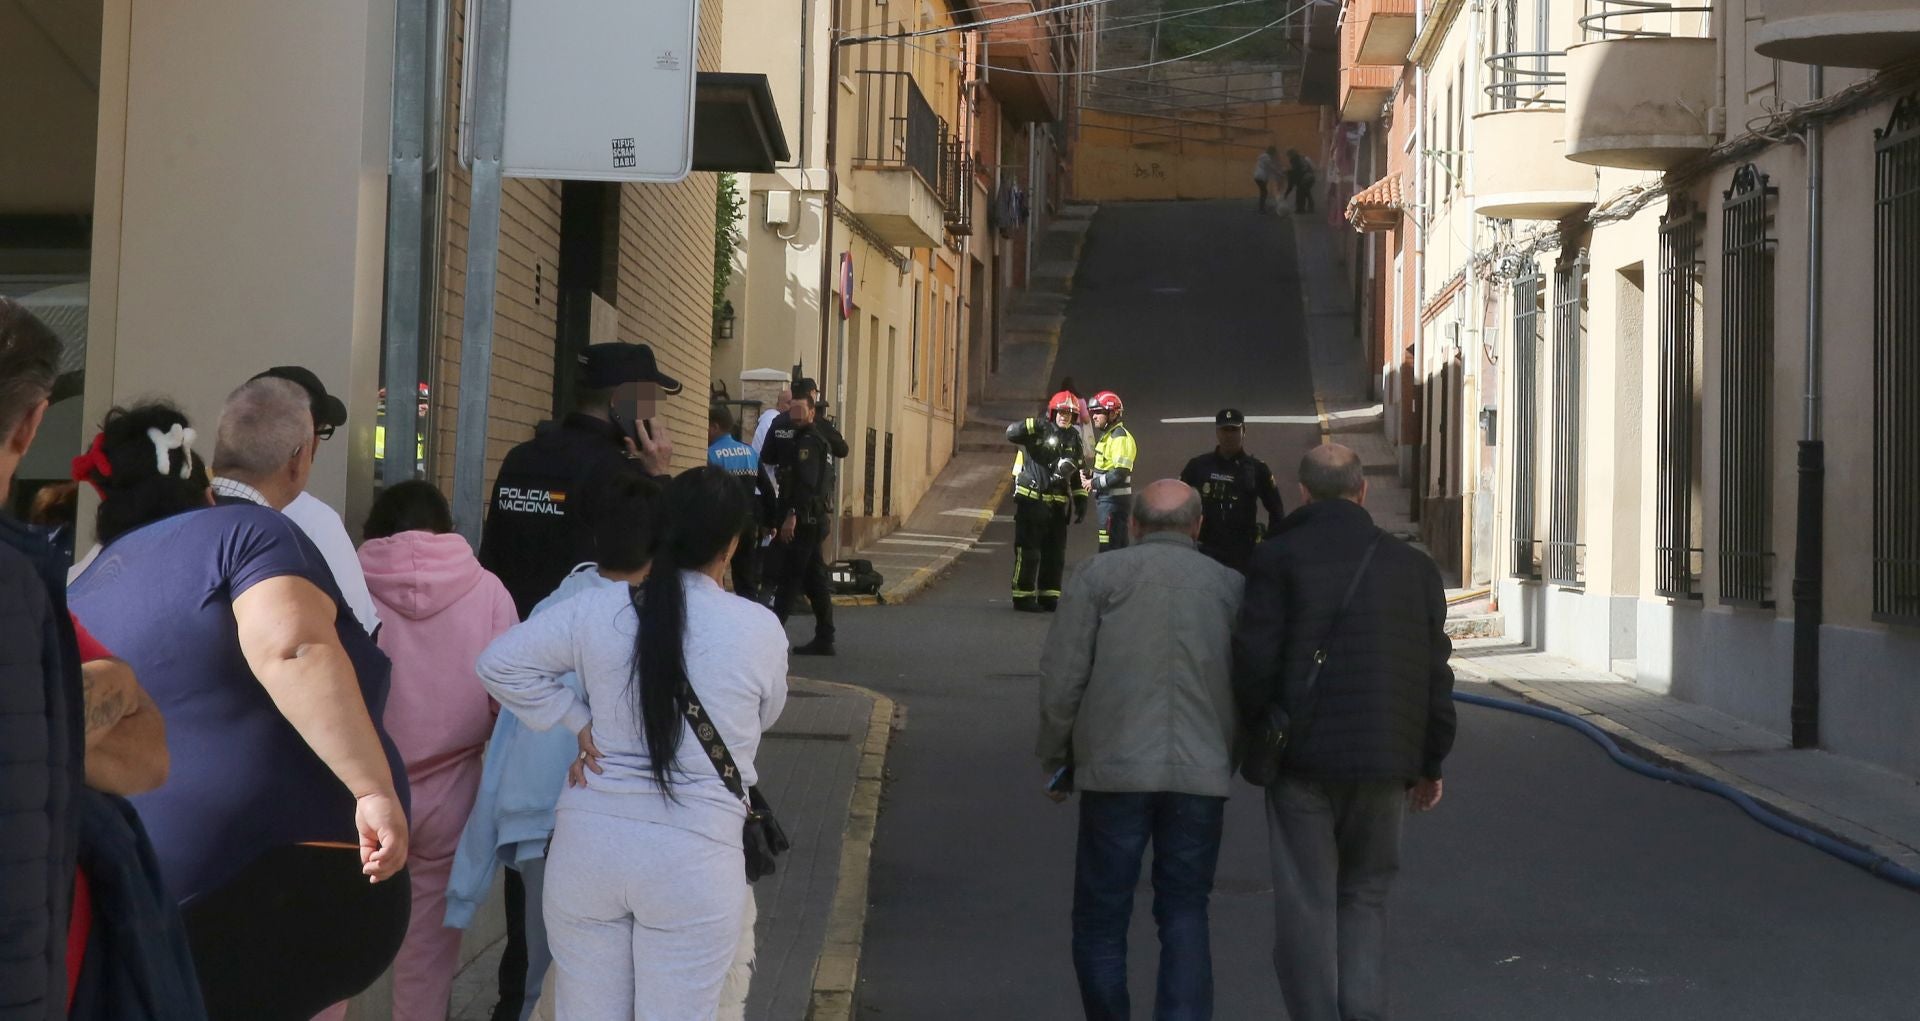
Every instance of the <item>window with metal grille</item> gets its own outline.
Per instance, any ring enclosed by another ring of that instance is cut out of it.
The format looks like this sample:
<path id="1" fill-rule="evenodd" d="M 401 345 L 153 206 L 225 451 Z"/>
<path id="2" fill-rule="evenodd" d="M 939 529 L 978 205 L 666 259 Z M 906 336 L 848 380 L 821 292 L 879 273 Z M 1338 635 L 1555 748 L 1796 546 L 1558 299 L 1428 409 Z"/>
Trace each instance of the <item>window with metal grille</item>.
<path id="1" fill-rule="evenodd" d="M 1523 578 L 1539 578 L 1539 563 L 1536 527 L 1538 400 L 1542 279 L 1536 264 L 1529 259 L 1512 285 L 1514 410 L 1509 431 L 1513 438 L 1513 496 L 1512 528 L 1513 576 Z"/>
<path id="2" fill-rule="evenodd" d="M 1661 266 L 1657 300 L 1659 340 L 1658 392 L 1659 465 L 1657 482 L 1655 587 L 1658 595 L 1671 598 L 1697 598 L 1700 594 L 1702 538 L 1695 495 L 1702 484 L 1698 429 L 1699 329 L 1703 287 L 1701 244 L 1704 214 L 1690 202 L 1673 198 L 1660 226 Z"/>
<path id="3" fill-rule="evenodd" d="M 1720 457 L 1718 555 L 1720 601 L 1735 605 L 1770 605 L 1771 553 L 1771 366 L 1774 344 L 1774 239 L 1770 237 L 1772 199 L 1778 191 L 1753 164 L 1738 169 L 1723 196 L 1722 219 Z"/>
<path id="4" fill-rule="evenodd" d="M 1583 587 L 1585 552 L 1580 532 L 1582 401 L 1587 262 L 1584 253 L 1556 265 L 1554 276 L 1553 358 L 1552 363 L 1552 476 L 1550 480 L 1548 532 L 1545 553 L 1546 581 L 1560 586 Z"/>
<path id="5" fill-rule="evenodd" d="M 1920 281 L 1920 95 L 1909 95 L 1897 103 L 1886 127 L 1875 131 L 1876 173 L 1875 212 L 1873 610 L 1876 621 L 1920 625 L 1920 301 L 1916 300 L 1916 281 Z"/>

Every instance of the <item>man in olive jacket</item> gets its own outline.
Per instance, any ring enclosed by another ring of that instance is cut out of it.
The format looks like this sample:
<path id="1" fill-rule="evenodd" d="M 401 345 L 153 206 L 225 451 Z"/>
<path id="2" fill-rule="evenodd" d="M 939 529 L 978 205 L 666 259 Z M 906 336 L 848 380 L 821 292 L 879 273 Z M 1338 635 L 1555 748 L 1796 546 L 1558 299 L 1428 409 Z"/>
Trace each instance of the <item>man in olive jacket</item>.
<path id="1" fill-rule="evenodd" d="M 1066 586 L 1042 656 L 1038 756 L 1057 781 L 1048 788 L 1058 801 L 1072 788 L 1081 793 L 1073 918 L 1073 957 L 1087 1019 L 1128 1019 L 1126 939 L 1143 854 L 1150 839 L 1154 849 L 1154 909 L 1162 948 L 1155 1017 L 1203 1019 L 1211 1016 L 1213 994 L 1208 933 L 1208 903 L 1220 847 L 1225 798 L 1230 790 L 1236 717 L 1231 681 L 1231 631 L 1241 600 L 1243 577 L 1197 550 L 1202 500 L 1193 488 L 1169 478 L 1142 489 L 1133 511 L 1134 544 L 1086 562 Z"/>
<path id="2" fill-rule="evenodd" d="M 1234 639 L 1236 696 L 1248 718 L 1264 718 L 1275 703 L 1290 716 L 1290 743 L 1278 780 L 1266 790 L 1276 917 L 1275 967 L 1292 1021 L 1383 1021 L 1386 1017 L 1385 902 L 1398 866 L 1403 814 L 1433 808 L 1442 798 L 1441 764 L 1453 745 L 1455 724 L 1443 584 L 1431 558 L 1377 528 L 1363 505 L 1367 488 L 1360 459 L 1349 448 L 1328 443 L 1309 452 L 1300 465 L 1300 486 L 1305 505 L 1286 518 L 1251 559 L 1241 623 Z M 1325 653 L 1314 692 L 1305 691 L 1317 650 Z"/>

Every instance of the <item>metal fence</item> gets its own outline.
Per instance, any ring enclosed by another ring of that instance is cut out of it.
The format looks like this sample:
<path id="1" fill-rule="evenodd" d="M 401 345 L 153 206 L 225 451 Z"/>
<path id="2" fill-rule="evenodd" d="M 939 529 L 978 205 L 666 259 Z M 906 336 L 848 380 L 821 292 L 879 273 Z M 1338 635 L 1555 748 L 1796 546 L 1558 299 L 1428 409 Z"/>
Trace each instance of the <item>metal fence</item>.
<path id="1" fill-rule="evenodd" d="M 1491 101 L 1493 110 L 1502 111 L 1544 107 L 1562 107 L 1565 103 L 1566 76 L 1562 63 L 1566 55 L 1564 51 L 1534 50 L 1502 52 L 1488 57 L 1485 62 L 1490 72 L 1490 83 L 1483 88 Z"/>
<path id="2" fill-rule="evenodd" d="M 1704 276 L 1701 250 L 1704 214 L 1686 199 L 1673 198 L 1661 222 L 1658 309 L 1659 352 L 1658 467 L 1655 531 L 1655 588 L 1658 595 L 1670 598 L 1699 597 L 1703 547 L 1695 516 L 1694 493 L 1700 478 L 1695 422 L 1700 350 L 1698 340 Z"/>
<path id="3" fill-rule="evenodd" d="M 1554 276 L 1553 362 L 1552 367 L 1553 449 L 1545 571 L 1546 580 L 1558 586 L 1584 587 L 1584 547 L 1580 535 L 1582 396 L 1584 373 L 1584 338 L 1586 303 L 1586 254 L 1556 264 Z"/>
<path id="4" fill-rule="evenodd" d="M 884 457 L 882 469 L 881 508 L 880 514 L 884 517 L 892 516 L 894 445 L 895 435 L 890 431 L 884 434 Z"/>
<path id="5" fill-rule="evenodd" d="M 1513 332 L 1514 419 L 1508 430 L 1513 437 L 1513 483 L 1514 501 L 1512 517 L 1513 576 L 1521 578 L 1539 578 L 1539 563 L 1536 527 L 1538 398 L 1539 377 L 1541 278 L 1537 264 L 1529 261 L 1512 285 Z"/>
<path id="6" fill-rule="evenodd" d="M 855 164 L 867 167 L 910 169 L 919 174 L 928 187 L 939 194 L 947 127 L 920 91 L 910 72 L 894 70 L 858 70 L 859 116 L 854 148 Z"/>
<path id="7" fill-rule="evenodd" d="M 1671 38 L 1682 27 L 1676 15 L 1695 14 L 1710 15 L 1710 6 L 1681 6 L 1661 0 L 1587 0 L 1586 12 L 1579 20 L 1586 41 L 1629 38 Z M 1698 18 L 1700 29 L 1705 30 L 1709 24 L 1708 18 Z M 1694 38 L 1703 33 L 1685 33 Z"/>
<path id="8" fill-rule="evenodd" d="M 1722 602 L 1738 605 L 1770 605 L 1771 543 L 1772 360 L 1774 351 L 1774 246 L 1771 205 L 1777 190 L 1753 163 L 1738 168 L 1723 195 L 1722 217 L 1720 359 L 1720 455 L 1718 554 L 1719 593 Z"/>
<path id="9" fill-rule="evenodd" d="M 1909 95 L 1898 102 L 1886 127 L 1875 131 L 1875 202 L 1873 611 L 1876 621 L 1920 625 L 1920 285 L 1920 150 L 1920 95 Z"/>

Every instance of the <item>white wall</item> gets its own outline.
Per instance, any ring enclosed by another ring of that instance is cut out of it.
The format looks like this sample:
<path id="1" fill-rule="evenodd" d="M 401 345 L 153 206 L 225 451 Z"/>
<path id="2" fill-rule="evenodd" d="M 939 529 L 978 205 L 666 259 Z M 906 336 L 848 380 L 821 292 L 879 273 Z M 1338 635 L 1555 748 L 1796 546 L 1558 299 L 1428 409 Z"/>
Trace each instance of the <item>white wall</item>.
<path id="1" fill-rule="evenodd" d="M 350 423 L 321 453 L 311 490 L 343 509 L 347 494 L 370 500 L 379 350 L 394 11 L 389 0 L 284 5 L 227 0 L 162 5 L 106 0 L 86 419 L 96 423 L 110 405 L 151 395 L 180 402 L 203 436 L 201 453 L 208 454 L 224 396 L 254 373 L 277 364 L 305 364 L 348 404 Z"/>

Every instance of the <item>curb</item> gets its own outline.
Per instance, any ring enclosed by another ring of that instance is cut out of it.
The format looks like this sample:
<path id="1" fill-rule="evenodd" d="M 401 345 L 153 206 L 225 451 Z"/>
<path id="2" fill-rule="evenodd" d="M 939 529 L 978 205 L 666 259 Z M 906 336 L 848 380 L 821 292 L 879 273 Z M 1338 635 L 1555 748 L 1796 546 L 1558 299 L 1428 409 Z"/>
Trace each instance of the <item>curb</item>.
<path id="1" fill-rule="evenodd" d="M 873 690 L 852 685 L 795 677 L 793 683 L 854 693 L 873 700 L 867 736 L 862 746 L 857 777 L 851 795 L 842 845 L 835 895 L 826 921 L 825 938 L 814 974 L 807 1021 L 851 1021 L 857 986 L 867 912 L 871 856 L 885 778 L 885 768 L 896 711 L 895 701 Z"/>
<path id="2" fill-rule="evenodd" d="M 1520 680 L 1494 675 L 1479 668 L 1471 659 L 1454 658 L 1451 663 L 1457 675 L 1478 683 L 1483 683 L 1519 697 L 1525 702 L 1571 715 L 1603 730 L 1625 750 L 1658 765 L 1712 780 L 1734 788 L 1775 813 L 1844 844 L 1899 863 L 1913 862 L 1913 849 L 1866 835 L 1868 831 L 1839 820 L 1815 807 L 1771 789 L 1757 785 L 1710 762 L 1642 734 L 1611 718 L 1533 687 Z"/>

